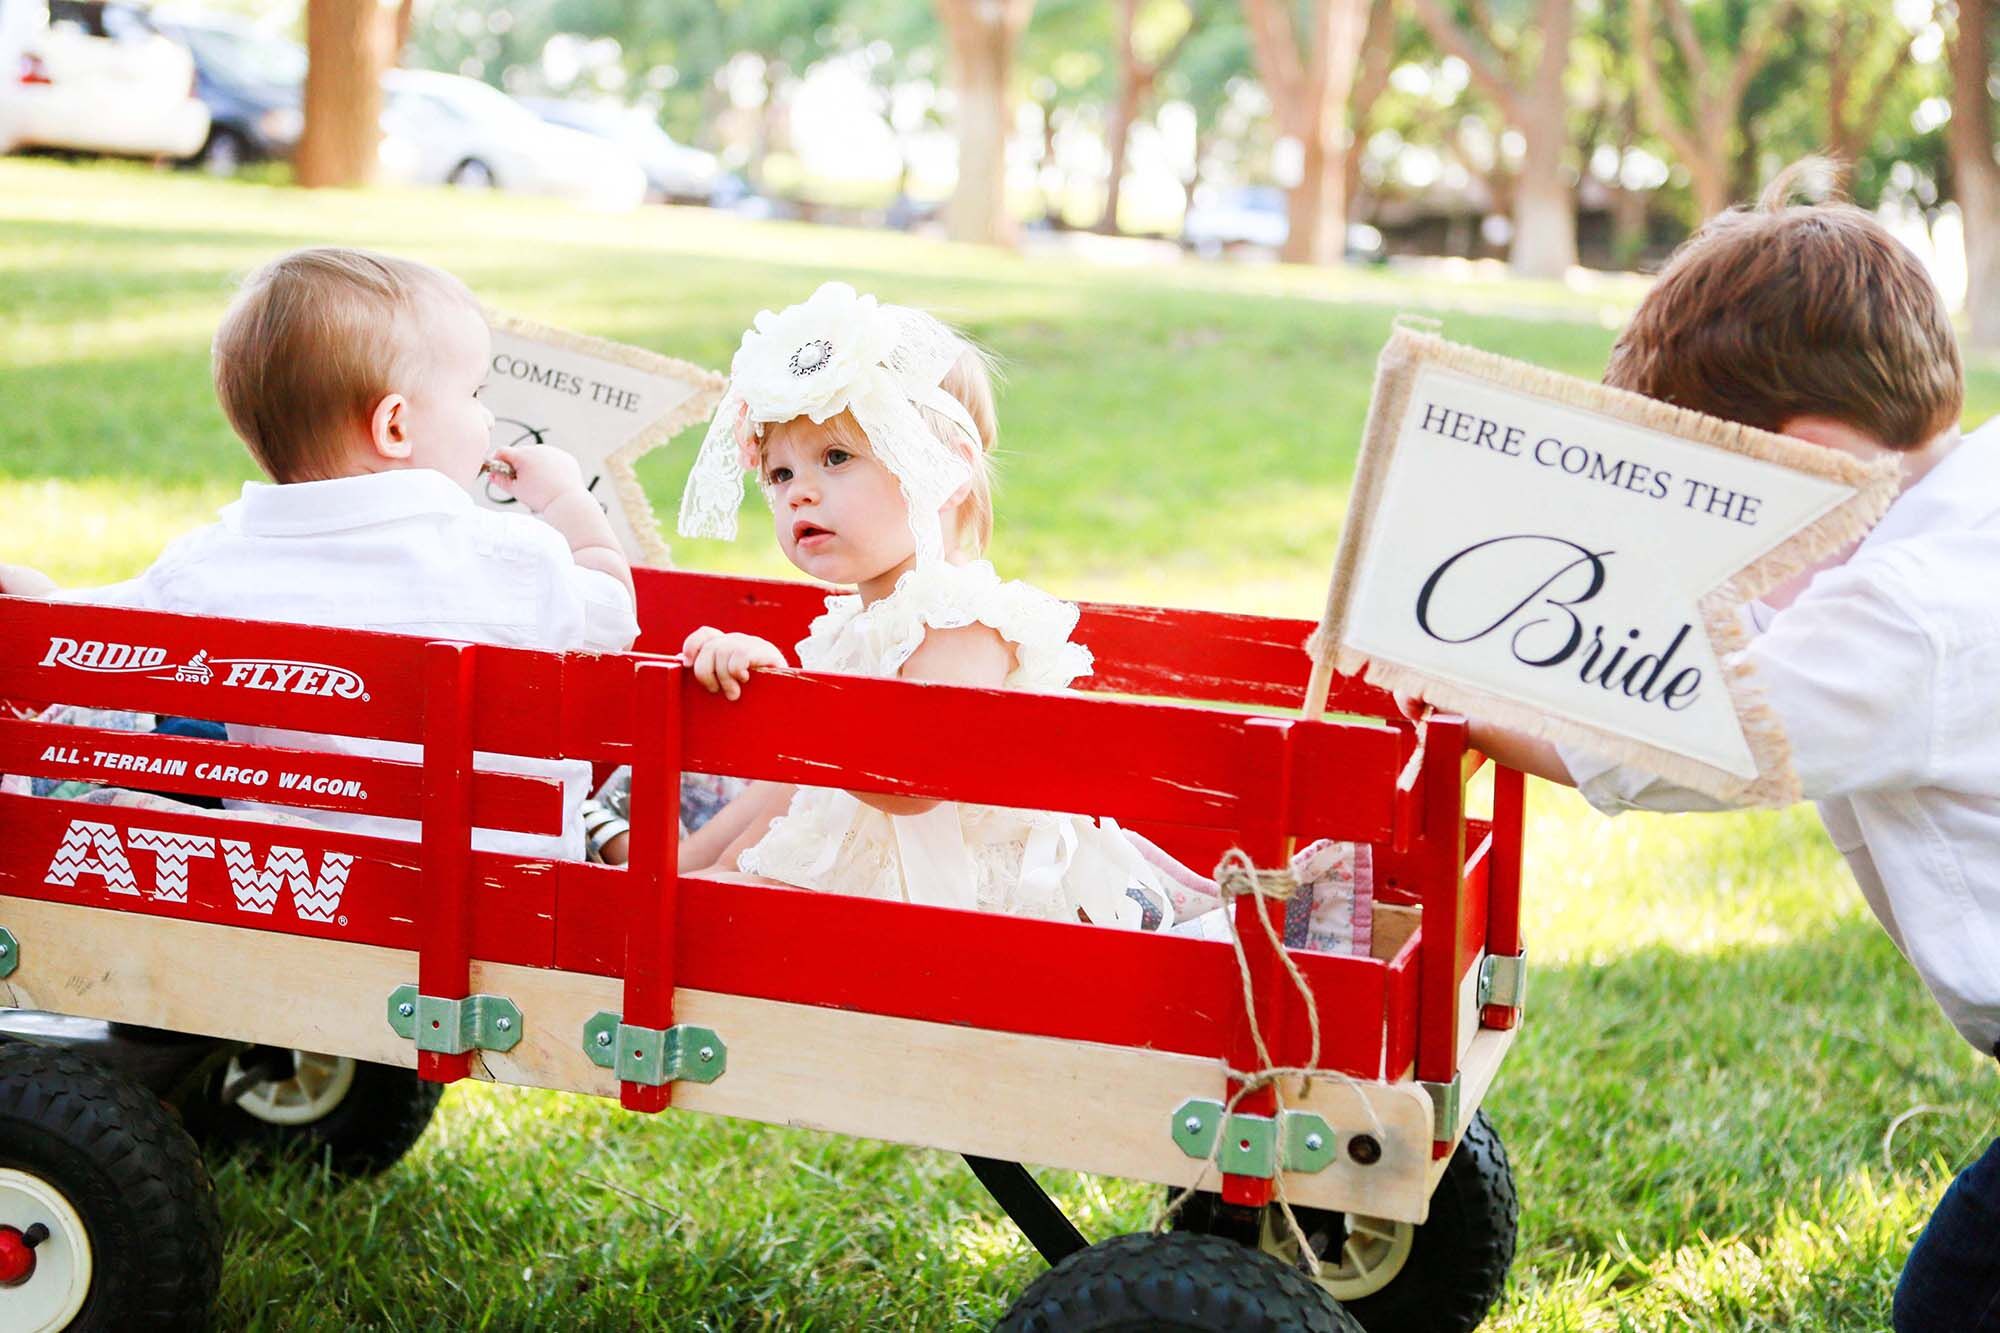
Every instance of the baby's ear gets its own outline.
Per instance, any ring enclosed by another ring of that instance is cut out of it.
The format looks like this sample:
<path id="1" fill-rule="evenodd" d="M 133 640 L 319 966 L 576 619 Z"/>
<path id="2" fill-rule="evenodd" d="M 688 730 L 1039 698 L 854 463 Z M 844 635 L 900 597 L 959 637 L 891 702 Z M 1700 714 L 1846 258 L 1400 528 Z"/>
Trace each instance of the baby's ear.
<path id="1" fill-rule="evenodd" d="M 407 419 L 409 409 L 407 400 L 401 394 L 389 394 L 379 400 L 370 414 L 369 425 L 370 446 L 375 454 L 389 460 L 406 460 L 410 457 L 411 447 Z"/>

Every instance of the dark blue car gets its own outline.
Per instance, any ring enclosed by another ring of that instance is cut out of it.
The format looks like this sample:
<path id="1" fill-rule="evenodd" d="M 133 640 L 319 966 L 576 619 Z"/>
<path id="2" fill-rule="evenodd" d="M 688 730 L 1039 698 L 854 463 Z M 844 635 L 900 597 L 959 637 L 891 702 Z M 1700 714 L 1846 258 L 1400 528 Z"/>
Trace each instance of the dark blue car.
<path id="1" fill-rule="evenodd" d="M 302 127 L 302 91 L 307 59 L 305 48 L 226 17 L 166 17 L 156 14 L 152 21 L 159 30 L 186 45 L 194 57 L 197 74 L 196 94 L 211 112 L 211 131 L 198 160 L 210 171 L 227 174 L 246 162 L 290 158 Z"/>

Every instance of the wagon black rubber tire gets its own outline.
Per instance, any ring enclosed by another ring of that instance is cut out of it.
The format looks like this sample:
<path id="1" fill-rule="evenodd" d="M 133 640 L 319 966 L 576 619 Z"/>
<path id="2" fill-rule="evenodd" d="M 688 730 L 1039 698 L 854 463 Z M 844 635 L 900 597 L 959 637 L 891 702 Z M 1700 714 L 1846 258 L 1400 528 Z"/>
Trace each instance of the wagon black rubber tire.
<path id="1" fill-rule="evenodd" d="M 92 1254 L 92 1280 L 83 1306 L 68 1327 L 81 1333 L 201 1329 L 207 1324 L 219 1285 L 223 1241 L 214 1191 L 194 1143 L 154 1094 L 67 1050 L 18 1041 L 0 1042 L 0 1165 L 27 1173 L 62 1195 L 82 1221 Z"/>
<path id="2" fill-rule="evenodd" d="M 1416 1228 L 1408 1258 L 1396 1278 L 1380 1292 L 1346 1301 L 1346 1308 L 1368 1333 L 1472 1333 L 1501 1297 L 1517 1244 L 1518 1202 L 1511 1169 L 1502 1141 L 1483 1111 L 1476 1113 L 1448 1164 L 1433 1195 L 1427 1220 Z"/>
<path id="3" fill-rule="evenodd" d="M 206 1150 L 242 1153 L 250 1162 L 290 1157 L 325 1162 L 334 1174 L 356 1178 L 379 1174 L 394 1166 L 419 1140 L 436 1112 L 444 1086 L 420 1080 L 414 1070 L 355 1060 L 353 1082 L 339 1103 L 318 1119 L 292 1125 L 270 1124 L 220 1100 L 228 1065 L 217 1068 L 183 1109 L 190 1132 Z"/>
<path id="4" fill-rule="evenodd" d="M 1432 1197 L 1428 1220 L 1412 1230 L 1409 1253 L 1386 1286 L 1367 1295 L 1343 1295 L 1340 1305 L 1366 1333 L 1472 1333 L 1501 1297 L 1516 1248 L 1518 1205 L 1511 1169 L 1499 1136 L 1483 1112 L 1477 1112 L 1451 1158 Z M 1256 1209 L 1226 1207 L 1214 1193 L 1200 1193 L 1188 1199 L 1173 1224 L 1189 1233 L 1223 1235 L 1235 1243 L 1258 1246 L 1261 1232 L 1288 1233 L 1281 1220 L 1260 1215 Z M 1306 1234 L 1340 1235 L 1345 1229 L 1341 1218 L 1300 1206 L 1294 1213 Z M 1322 1252 L 1322 1260 L 1336 1260 L 1339 1256 Z M 1287 1244 L 1281 1263 L 1294 1252 Z"/>
<path id="5" fill-rule="evenodd" d="M 1078 1252 L 1035 1280 L 996 1327 L 996 1333 L 1260 1333 L 1360 1333 L 1360 1329 L 1332 1298 L 1305 1276 L 1266 1254 L 1219 1237 L 1182 1232 L 1116 1236 Z"/>

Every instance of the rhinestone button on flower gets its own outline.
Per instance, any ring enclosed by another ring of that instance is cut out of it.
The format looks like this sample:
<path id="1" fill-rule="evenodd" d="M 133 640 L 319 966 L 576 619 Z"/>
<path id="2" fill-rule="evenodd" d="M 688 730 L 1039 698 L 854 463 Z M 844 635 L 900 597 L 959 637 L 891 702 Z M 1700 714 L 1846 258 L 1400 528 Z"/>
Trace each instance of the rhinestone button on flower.
<path id="1" fill-rule="evenodd" d="M 797 377 L 810 375 L 826 365 L 833 355 L 833 347 L 826 339 L 816 339 L 805 344 L 792 353 L 789 363 L 790 372 Z"/>

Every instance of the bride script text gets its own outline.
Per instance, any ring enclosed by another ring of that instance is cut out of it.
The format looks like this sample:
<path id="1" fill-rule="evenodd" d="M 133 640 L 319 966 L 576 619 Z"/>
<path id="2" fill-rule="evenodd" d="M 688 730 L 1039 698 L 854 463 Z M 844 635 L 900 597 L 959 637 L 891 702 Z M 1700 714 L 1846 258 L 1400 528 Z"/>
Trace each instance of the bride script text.
<path id="1" fill-rule="evenodd" d="M 1581 682 L 1678 712 L 1692 705 L 1700 688 L 1703 672 L 1696 666 L 1671 666 L 1693 627 L 1685 621 L 1658 650 L 1643 650 L 1641 629 L 1610 630 L 1602 624 L 1587 624 L 1575 609 L 1595 599 L 1606 588 L 1608 551 L 1593 551 L 1564 538 L 1530 533 L 1492 538 L 1461 549 L 1442 562 L 1425 579 L 1415 605 L 1416 620 L 1425 634 L 1445 644 L 1467 644 L 1504 634 L 1513 659 L 1531 668 L 1554 669 L 1575 663 Z"/>

